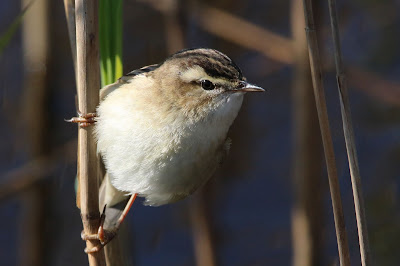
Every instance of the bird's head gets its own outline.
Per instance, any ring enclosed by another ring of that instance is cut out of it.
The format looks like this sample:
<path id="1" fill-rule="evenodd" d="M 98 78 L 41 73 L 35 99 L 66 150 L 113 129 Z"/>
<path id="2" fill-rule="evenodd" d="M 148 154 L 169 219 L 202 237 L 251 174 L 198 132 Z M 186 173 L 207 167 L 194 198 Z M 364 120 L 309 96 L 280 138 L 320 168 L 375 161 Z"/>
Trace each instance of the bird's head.
<path id="1" fill-rule="evenodd" d="M 240 108 L 244 93 L 249 92 L 264 92 L 262 88 L 247 82 L 238 66 L 226 55 L 216 50 L 203 48 L 193 49 L 183 50 L 167 58 L 157 69 L 154 73 L 156 77 L 161 83 L 161 88 L 174 103 L 190 114 L 202 116 L 224 108 L 229 110 L 229 106 Z"/>

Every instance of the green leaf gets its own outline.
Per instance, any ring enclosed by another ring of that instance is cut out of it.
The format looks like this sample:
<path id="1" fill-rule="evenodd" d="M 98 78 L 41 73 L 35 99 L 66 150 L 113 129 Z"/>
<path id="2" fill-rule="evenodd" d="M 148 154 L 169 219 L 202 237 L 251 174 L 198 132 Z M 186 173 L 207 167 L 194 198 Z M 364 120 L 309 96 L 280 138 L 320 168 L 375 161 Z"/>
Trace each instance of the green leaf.
<path id="1" fill-rule="evenodd" d="M 0 55 L 2 54 L 5 48 L 9 43 L 16 32 L 22 21 L 24 15 L 29 8 L 33 3 L 35 1 L 31 1 L 21 12 L 14 20 L 8 28 L 0 37 Z"/>
<path id="2" fill-rule="evenodd" d="M 100 0 L 99 11 L 99 29 L 100 51 L 100 59 L 101 79 L 102 87 L 111 83 L 115 82 L 118 78 L 122 76 L 123 71 L 122 60 L 122 0 Z"/>

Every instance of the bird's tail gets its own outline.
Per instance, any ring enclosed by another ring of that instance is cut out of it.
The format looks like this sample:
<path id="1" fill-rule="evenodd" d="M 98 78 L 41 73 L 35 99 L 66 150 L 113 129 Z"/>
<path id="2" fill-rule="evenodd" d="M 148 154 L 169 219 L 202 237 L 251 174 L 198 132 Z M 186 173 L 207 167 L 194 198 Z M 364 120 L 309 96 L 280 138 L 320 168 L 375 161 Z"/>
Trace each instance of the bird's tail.
<path id="1" fill-rule="evenodd" d="M 106 204 L 107 206 L 105 212 L 106 217 L 105 219 L 104 228 L 113 228 L 117 222 L 121 215 L 130 197 L 131 196 L 126 193 L 119 191 L 111 184 L 108 173 L 106 173 L 100 187 L 99 194 L 99 208 L 101 212 Z"/>

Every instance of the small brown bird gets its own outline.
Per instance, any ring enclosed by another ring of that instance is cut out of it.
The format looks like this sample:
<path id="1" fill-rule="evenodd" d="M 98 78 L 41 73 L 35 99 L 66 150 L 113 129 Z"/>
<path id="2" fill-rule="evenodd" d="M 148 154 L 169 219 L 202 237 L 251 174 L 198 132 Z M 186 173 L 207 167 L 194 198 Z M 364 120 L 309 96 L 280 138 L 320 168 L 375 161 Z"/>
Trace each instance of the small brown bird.
<path id="1" fill-rule="evenodd" d="M 102 226 L 99 230 L 99 234 L 92 236 L 83 235 L 83 239 L 100 239 L 103 245 L 113 237 L 137 195 L 145 198 L 145 205 L 157 206 L 174 202 L 184 198 L 193 193 L 209 179 L 228 152 L 231 143 L 226 134 L 237 115 L 246 92 L 263 92 L 263 89 L 247 82 L 238 66 L 226 55 L 216 50 L 202 48 L 183 50 L 167 58 L 163 63 L 149 66 L 133 71 L 122 77 L 115 83 L 101 89 L 101 102 L 98 107 L 95 128 L 98 150 L 104 161 L 107 173 L 101 189 L 101 208 L 107 204 L 106 225 L 112 229 L 104 231 Z M 100 246 L 87 252 L 97 251 Z"/>

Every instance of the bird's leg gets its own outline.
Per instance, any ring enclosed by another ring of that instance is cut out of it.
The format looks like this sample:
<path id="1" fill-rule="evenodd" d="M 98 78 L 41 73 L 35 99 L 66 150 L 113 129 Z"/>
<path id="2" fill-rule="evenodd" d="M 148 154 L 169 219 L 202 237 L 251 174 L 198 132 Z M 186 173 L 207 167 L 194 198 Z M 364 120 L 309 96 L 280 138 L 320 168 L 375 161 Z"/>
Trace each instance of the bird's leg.
<path id="1" fill-rule="evenodd" d="M 72 117 L 72 118 L 68 120 L 64 120 L 67 122 L 76 123 L 78 123 L 80 127 L 87 127 L 93 125 L 96 121 L 96 113 L 91 113 L 83 114 L 79 111 L 77 111 L 78 115 L 78 117 Z"/>
<path id="2" fill-rule="evenodd" d="M 137 196 L 136 192 L 135 194 L 131 195 L 131 196 L 128 202 L 118 220 L 114 228 L 110 229 L 104 229 L 105 213 L 106 206 L 104 207 L 103 212 L 100 219 L 100 225 L 97 234 L 86 235 L 84 231 L 82 231 L 81 236 L 82 239 L 86 241 L 87 240 L 98 240 L 100 241 L 100 245 L 94 247 L 89 250 L 86 247 L 85 252 L 87 253 L 91 253 L 99 251 L 102 248 L 116 236 L 119 229 Z"/>

